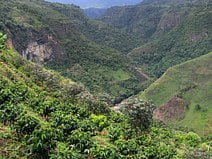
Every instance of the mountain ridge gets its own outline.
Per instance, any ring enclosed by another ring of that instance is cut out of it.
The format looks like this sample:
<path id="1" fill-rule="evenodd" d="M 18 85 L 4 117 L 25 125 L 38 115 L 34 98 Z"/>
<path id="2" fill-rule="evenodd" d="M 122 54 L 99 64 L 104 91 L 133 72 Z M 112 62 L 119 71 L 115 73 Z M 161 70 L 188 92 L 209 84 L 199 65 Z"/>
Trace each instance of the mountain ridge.
<path id="1" fill-rule="evenodd" d="M 210 2 L 206 5 L 200 1 L 192 1 L 191 5 L 186 2 L 182 4 L 178 1 L 174 0 L 169 5 L 168 1 L 162 2 L 156 5 L 152 4 L 152 1 L 145 1 L 139 5 L 120 7 L 113 7 L 107 10 L 107 13 L 98 19 L 120 29 L 122 29 L 140 39 L 143 39 L 140 43 L 140 47 L 134 49 L 128 53 L 135 63 L 142 66 L 158 78 L 165 70 L 174 65 L 193 58 L 200 56 L 205 53 L 211 51 L 211 47 L 210 43 L 212 36 L 211 29 L 212 27 L 209 21 L 211 21 L 210 11 L 212 6 Z M 194 52 L 194 55 L 190 54 Z"/>

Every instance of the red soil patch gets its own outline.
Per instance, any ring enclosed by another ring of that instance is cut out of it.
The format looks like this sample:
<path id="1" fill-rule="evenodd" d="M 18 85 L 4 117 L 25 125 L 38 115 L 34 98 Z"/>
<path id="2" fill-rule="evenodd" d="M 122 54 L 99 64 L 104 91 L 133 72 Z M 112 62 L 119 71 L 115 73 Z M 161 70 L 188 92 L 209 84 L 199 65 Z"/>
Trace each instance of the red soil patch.
<path id="1" fill-rule="evenodd" d="M 161 106 L 156 109 L 155 108 L 154 114 L 154 118 L 159 120 L 165 122 L 168 120 L 173 119 L 178 120 L 182 118 L 186 109 L 186 108 L 185 104 L 186 105 L 184 100 L 178 97 L 173 97 L 170 101 L 165 104 Z"/>

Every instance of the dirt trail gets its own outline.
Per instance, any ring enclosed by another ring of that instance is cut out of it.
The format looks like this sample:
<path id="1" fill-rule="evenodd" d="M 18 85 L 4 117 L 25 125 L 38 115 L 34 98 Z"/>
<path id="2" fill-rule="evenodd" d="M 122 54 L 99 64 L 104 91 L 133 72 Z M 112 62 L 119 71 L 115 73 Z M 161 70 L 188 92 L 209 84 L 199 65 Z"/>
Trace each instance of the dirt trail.
<path id="1" fill-rule="evenodd" d="M 134 68 L 137 72 L 143 76 L 148 80 L 151 79 L 148 75 L 144 73 L 142 69 L 138 67 L 134 67 Z"/>
<path id="2" fill-rule="evenodd" d="M 132 65 L 130 66 L 129 67 L 129 71 L 130 71 L 134 72 L 137 77 L 138 77 L 141 82 L 151 79 L 151 77 L 150 77 L 146 74 L 144 72 L 142 68 L 140 67 L 134 66 L 136 65 Z"/>

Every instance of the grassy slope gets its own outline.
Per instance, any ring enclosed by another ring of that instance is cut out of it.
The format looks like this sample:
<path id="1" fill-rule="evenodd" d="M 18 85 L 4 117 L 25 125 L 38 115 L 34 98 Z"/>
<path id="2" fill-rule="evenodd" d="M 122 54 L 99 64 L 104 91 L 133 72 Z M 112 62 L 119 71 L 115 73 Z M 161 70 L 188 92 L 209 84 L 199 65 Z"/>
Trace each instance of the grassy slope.
<path id="1" fill-rule="evenodd" d="M 211 119 L 212 111 L 212 63 L 211 64 L 212 58 L 212 52 L 208 53 L 208 54 L 173 67 L 169 68 L 165 74 L 151 85 L 142 93 L 141 92 L 140 98 L 144 98 L 152 101 L 158 106 L 166 103 L 172 98 L 177 95 L 181 94 L 184 99 L 189 102 L 189 108 L 186 114 L 184 119 L 180 121 L 176 121 L 175 125 L 181 126 L 185 126 L 193 129 L 199 133 L 204 134 L 211 133 L 212 129 L 210 125 L 212 118 Z M 195 107 L 198 103 L 201 107 L 201 110 L 197 111 Z"/>

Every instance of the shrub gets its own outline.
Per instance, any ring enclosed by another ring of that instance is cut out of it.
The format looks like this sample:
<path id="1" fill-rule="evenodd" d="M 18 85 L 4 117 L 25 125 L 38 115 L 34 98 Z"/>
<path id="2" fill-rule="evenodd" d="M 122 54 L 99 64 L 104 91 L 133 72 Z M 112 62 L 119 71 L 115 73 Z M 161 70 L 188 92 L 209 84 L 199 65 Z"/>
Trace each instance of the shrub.
<path id="1" fill-rule="evenodd" d="M 7 36 L 0 32 L 0 50 L 2 50 L 6 48 L 6 43 L 5 45 L 7 38 Z"/>
<path id="2" fill-rule="evenodd" d="M 116 147 L 117 146 L 119 153 L 125 156 L 134 156 L 132 155 L 137 154 L 138 150 L 139 147 L 134 139 L 128 140 L 120 140 L 122 139 L 118 140 L 115 142 Z"/>
<path id="3" fill-rule="evenodd" d="M 29 135 L 35 130 L 35 129 L 40 127 L 39 119 L 38 119 L 33 116 L 27 115 L 28 114 L 21 116 L 20 116 L 16 123 L 15 123 L 13 127 L 18 135 L 30 134 Z"/>
<path id="4" fill-rule="evenodd" d="M 88 133 L 84 132 L 79 129 L 78 129 L 74 131 L 73 131 L 71 135 L 68 137 L 68 141 L 70 145 L 72 145 L 78 150 L 82 153 L 85 153 L 86 151 L 86 150 L 90 149 L 93 145 L 94 144 L 92 140 L 90 135 Z"/>
<path id="5" fill-rule="evenodd" d="M 97 128 L 100 132 L 101 131 L 107 126 L 108 126 L 108 121 L 106 116 L 102 115 L 97 115 L 91 114 L 90 119 L 91 117 L 91 120 Z"/>
<path id="6" fill-rule="evenodd" d="M 70 147 L 67 143 L 66 143 L 61 142 L 57 143 L 57 146 L 55 151 L 51 154 L 50 155 L 50 159 L 82 159 L 83 157 L 79 152 Z"/>
<path id="7" fill-rule="evenodd" d="M 62 135 L 63 136 L 60 130 L 51 128 L 52 127 L 40 127 L 42 128 L 35 130 L 30 136 L 30 140 L 29 138 L 28 142 L 30 145 L 30 152 L 33 154 L 35 154 L 35 158 L 40 158 L 42 156 L 44 158 L 48 158 L 50 151 L 54 150 L 56 147 L 56 143 L 61 140 Z"/>
<path id="8" fill-rule="evenodd" d="M 24 112 L 21 105 L 19 104 L 17 104 L 17 105 L 10 102 L 6 102 L 8 103 L 1 104 L 0 107 L 0 122 L 5 123 L 14 123 L 20 115 L 24 113 Z"/>
<path id="9" fill-rule="evenodd" d="M 148 102 L 143 101 L 138 99 L 131 99 L 133 100 L 129 102 L 124 105 L 124 110 L 123 112 L 130 117 L 131 123 L 135 128 L 139 128 L 141 130 L 145 130 L 149 128 L 151 126 L 153 118 L 153 112 L 155 108 L 156 107 L 152 104 Z"/>
<path id="10" fill-rule="evenodd" d="M 78 125 L 79 120 L 75 116 L 71 114 L 66 115 L 62 112 L 58 111 L 56 112 L 55 112 L 51 118 L 52 118 L 53 125 L 54 127 L 59 129 L 63 132 L 66 137 L 72 133 L 72 131 L 76 130 L 79 126 Z"/>
<path id="11" fill-rule="evenodd" d="M 98 147 L 94 147 L 90 150 L 91 158 L 104 159 L 108 158 L 109 159 L 113 159 L 117 158 L 120 159 L 124 157 L 118 153 L 117 148 L 113 146 L 109 146 L 105 147 L 101 146 L 96 146 Z"/>

